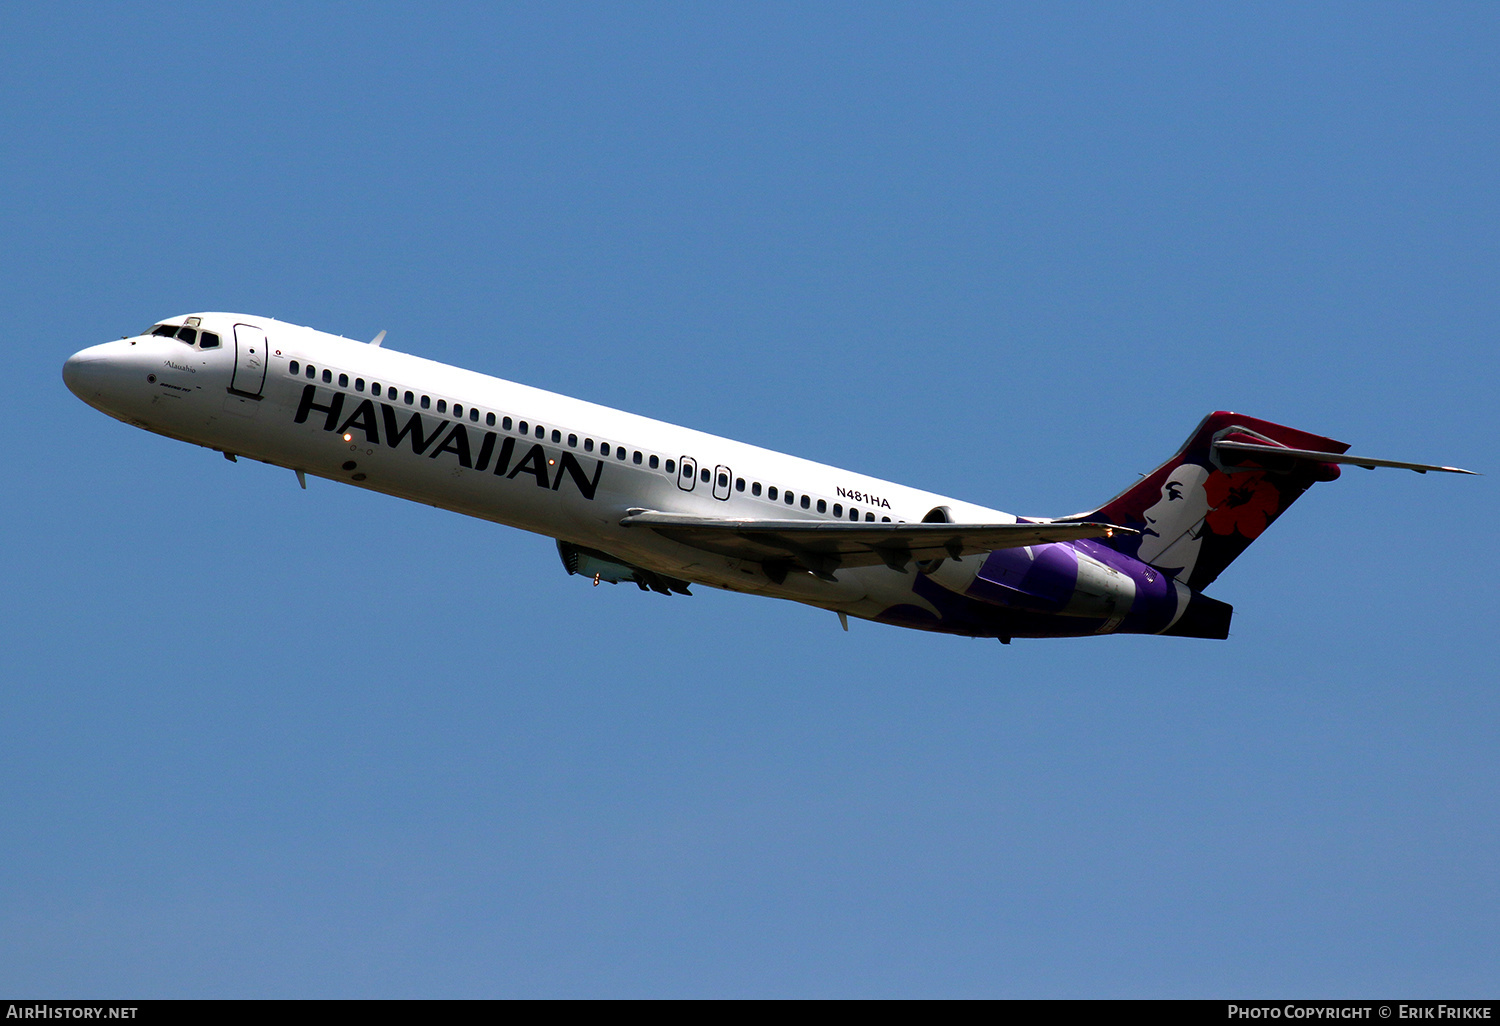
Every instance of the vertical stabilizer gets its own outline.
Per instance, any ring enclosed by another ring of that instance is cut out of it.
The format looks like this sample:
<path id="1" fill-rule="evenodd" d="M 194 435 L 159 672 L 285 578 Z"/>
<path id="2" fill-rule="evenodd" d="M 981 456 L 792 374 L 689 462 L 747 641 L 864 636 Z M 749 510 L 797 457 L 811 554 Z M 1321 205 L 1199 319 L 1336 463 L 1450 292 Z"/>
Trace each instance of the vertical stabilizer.
<path id="1" fill-rule="evenodd" d="M 1071 519 L 1101 520 L 1138 529 L 1141 535 L 1116 538 L 1107 544 L 1142 560 L 1197 591 L 1207 586 L 1313 483 L 1339 477 L 1337 465 L 1305 460 L 1281 460 L 1217 450 L 1215 442 L 1235 441 L 1336 454 L 1347 452 L 1348 444 L 1252 417 L 1221 411 L 1207 416 L 1176 454 L 1144 478 L 1096 510 Z"/>

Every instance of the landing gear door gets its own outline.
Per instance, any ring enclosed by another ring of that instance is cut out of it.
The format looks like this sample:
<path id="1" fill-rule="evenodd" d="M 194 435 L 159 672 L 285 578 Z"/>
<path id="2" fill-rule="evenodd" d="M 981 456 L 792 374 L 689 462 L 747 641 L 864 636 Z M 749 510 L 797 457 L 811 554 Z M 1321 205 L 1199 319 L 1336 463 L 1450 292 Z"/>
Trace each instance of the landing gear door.
<path id="1" fill-rule="evenodd" d="M 730 498 L 732 473 L 727 466 L 720 465 L 715 468 L 713 491 L 714 498 L 720 500 L 726 500 Z"/>
<path id="2" fill-rule="evenodd" d="M 685 491 L 692 491 L 695 487 L 697 476 L 697 469 L 696 462 L 692 457 L 683 456 L 680 461 L 679 473 L 677 480 L 678 487 Z"/>
<path id="3" fill-rule="evenodd" d="M 233 375 L 229 388 L 229 392 L 245 397 L 258 399 L 262 397 L 267 365 L 267 343 L 265 334 L 260 328 L 237 323 L 234 327 L 235 349 L 235 362 Z"/>

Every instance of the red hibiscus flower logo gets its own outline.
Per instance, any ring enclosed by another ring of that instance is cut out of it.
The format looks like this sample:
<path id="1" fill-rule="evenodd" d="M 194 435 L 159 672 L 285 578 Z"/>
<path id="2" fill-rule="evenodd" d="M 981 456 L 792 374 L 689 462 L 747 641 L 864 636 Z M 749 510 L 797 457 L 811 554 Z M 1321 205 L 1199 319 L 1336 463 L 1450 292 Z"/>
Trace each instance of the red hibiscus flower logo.
<path id="1" fill-rule="evenodd" d="M 1278 490 L 1259 472 L 1245 472 L 1230 474 L 1215 470 L 1203 484 L 1211 510 L 1204 520 L 1213 532 L 1220 535 L 1236 533 L 1252 540 L 1259 536 L 1279 512 L 1280 496 Z"/>

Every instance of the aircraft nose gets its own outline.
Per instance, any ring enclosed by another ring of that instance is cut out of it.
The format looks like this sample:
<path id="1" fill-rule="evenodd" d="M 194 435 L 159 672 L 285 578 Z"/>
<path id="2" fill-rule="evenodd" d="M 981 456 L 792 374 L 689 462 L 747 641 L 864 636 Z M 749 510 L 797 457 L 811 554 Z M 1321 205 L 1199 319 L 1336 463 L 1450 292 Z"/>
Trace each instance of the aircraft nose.
<path id="1" fill-rule="evenodd" d="M 65 384 L 76 396 L 87 401 L 98 392 L 109 351 L 108 344 L 86 348 L 76 353 L 65 361 L 62 374 Z"/>

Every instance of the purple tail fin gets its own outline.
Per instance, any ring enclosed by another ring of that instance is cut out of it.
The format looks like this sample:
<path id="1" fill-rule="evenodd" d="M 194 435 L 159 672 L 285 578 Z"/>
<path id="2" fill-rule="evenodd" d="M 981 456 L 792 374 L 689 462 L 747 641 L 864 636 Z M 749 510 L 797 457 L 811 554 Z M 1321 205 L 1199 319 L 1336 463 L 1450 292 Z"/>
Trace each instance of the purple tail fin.
<path id="1" fill-rule="evenodd" d="M 1207 586 L 1313 483 L 1339 477 L 1337 465 L 1300 460 L 1254 459 L 1215 450 L 1216 441 L 1231 440 L 1342 455 L 1349 448 L 1346 443 L 1251 417 L 1220 411 L 1207 416 L 1177 453 L 1157 469 L 1095 511 L 1080 515 L 1079 519 L 1099 520 L 1138 529 L 1141 535 L 1117 538 L 1108 544 L 1147 562 L 1198 591 Z"/>

